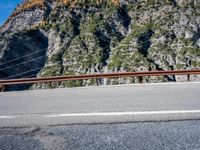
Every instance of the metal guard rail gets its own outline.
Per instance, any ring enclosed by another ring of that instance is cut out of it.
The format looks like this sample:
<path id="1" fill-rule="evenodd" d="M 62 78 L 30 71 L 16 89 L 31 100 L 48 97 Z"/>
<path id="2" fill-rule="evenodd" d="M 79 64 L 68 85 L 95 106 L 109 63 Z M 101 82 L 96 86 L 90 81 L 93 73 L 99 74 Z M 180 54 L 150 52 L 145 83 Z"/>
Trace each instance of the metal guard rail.
<path id="1" fill-rule="evenodd" d="M 200 74 L 200 70 L 172 70 L 168 71 L 154 71 L 136 72 L 123 72 L 115 73 L 97 74 L 90 74 L 82 75 L 64 76 L 47 77 L 33 78 L 28 78 L 14 79 L 4 80 L 0 80 L 0 86 L 10 85 L 19 84 L 28 84 L 33 83 L 56 82 L 60 81 L 79 80 L 91 79 L 106 78 L 111 78 L 130 77 L 135 77 L 154 76 L 158 76 L 177 75 L 191 75 Z M 189 78 L 188 79 L 189 81 Z"/>

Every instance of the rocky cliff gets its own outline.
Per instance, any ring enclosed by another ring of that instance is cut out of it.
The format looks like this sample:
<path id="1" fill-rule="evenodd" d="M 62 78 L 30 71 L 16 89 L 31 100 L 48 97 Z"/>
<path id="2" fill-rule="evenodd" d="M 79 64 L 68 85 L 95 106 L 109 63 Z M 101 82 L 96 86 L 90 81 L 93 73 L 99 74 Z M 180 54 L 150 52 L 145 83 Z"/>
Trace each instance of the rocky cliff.
<path id="1" fill-rule="evenodd" d="M 16 9 L 6 22 L 0 29 L 0 78 L 5 79 L 40 76 L 54 76 L 99 73 L 129 71 L 175 70 L 200 68 L 200 0 L 26 0 L 16 8 Z M 61 82 L 60 83 L 42 84 L 33 85 L 31 88 L 61 87 L 84 86 L 98 84 L 93 80 L 85 81 Z M 147 77 L 143 82 L 178 81 L 186 81 L 186 76 L 181 76 L 169 77 Z M 104 80 L 98 81 L 103 84 L 138 83 L 138 78 L 123 78 L 119 79 Z M 192 80 L 200 80 L 199 76 L 192 76 Z M 29 88 L 30 86 L 24 87 L 17 88 Z"/>

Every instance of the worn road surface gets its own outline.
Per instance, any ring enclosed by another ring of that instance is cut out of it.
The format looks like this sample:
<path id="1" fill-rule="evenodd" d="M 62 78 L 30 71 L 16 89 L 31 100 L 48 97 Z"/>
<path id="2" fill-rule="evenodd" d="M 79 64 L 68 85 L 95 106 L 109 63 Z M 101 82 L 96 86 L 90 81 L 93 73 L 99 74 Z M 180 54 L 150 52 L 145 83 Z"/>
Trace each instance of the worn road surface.
<path id="1" fill-rule="evenodd" d="M 138 123 L 116 124 L 81 125 L 55 126 L 42 127 L 20 128 L 8 128 L 0 129 L 0 149 L 3 150 L 70 150 L 200 150 L 200 121 L 173 121 L 171 122 L 154 122 Z"/>

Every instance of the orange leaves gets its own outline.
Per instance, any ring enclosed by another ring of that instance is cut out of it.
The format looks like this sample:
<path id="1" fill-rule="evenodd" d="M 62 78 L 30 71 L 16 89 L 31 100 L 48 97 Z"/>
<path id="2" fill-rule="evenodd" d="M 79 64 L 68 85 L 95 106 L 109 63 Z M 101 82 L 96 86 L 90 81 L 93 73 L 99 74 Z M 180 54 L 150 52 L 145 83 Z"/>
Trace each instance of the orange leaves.
<path id="1" fill-rule="evenodd" d="M 97 6 L 98 5 L 105 3 L 109 3 L 113 4 L 117 6 L 121 5 L 120 4 L 119 0 L 56 0 L 62 5 L 68 5 L 73 8 L 74 7 L 77 5 L 82 4 L 84 5 L 85 4 L 93 2 L 96 2 Z M 27 1 L 23 1 L 25 2 L 19 6 L 13 14 L 12 16 L 14 16 L 21 12 L 21 11 L 25 11 L 29 9 L 39 7 L 43 9 L 45 9 L 45 1 L 47 0 L 25 0 Z"/>
<path id="2" fill-rule="evenodd" d="M 97 5 L 99 5 L 103 3 L 111 3 L 117 6 L 121 5 L 120 4 L 119 0 L 58 0 L 58 2 L 60 2 L 62 4 L 67 5 L 71 5 L 69 6 L 74 7 L 79 4 L 85 4 L 93 2 L 96 2 Z M 28 0 L 24 2 L 18 9 L 20 11 L 28 10 L 29 9 L 35 7 L 40 7 L 45 8 L 45 0 Z"/>
<path id="3" fill-rule="evenodd" d="M 118 6 L 120 5 L 120 4 L 119 0 L 111 0 L 112 3 Z"/>
<path id="4" fill-rule="evenodd" d="M 32 8 L 39 7 L 43 9 L 45 9 L 45 0 L 28 0 L 26 1 L 18 7 L 12 15 L 11 18 L 15 16 L 20 13 L 20 12 L 25 11 Z"/>
<path id="5" fill-rule="evenodd" d="M 119 0 L 60 0 L 61 4 L 68 5 L 70 5 L 72 7 L 76 6 L 78 4 L 85 4 L 89 3 L 93 1 L 96 1 L 96 4 L 99 5 L 103 3 L 110 3 L 110 2 L 115 5 L 119 6 L 120 4 Z"/>
<path id="6" fill-rule="evenodd" d="M 40 7 L 44 8 L 45 6 L 45 0 L 30 0 L 28 1 L 27 1 L 20 6 L 19 8 L 21 11 L 29 9 L 35 7 Z"/>
<path id="7" fill-rule="evenodd" d="M 62 4 L 66 5 L 71 1 L 69 0 L 60 0 L 60 1 Z"/>

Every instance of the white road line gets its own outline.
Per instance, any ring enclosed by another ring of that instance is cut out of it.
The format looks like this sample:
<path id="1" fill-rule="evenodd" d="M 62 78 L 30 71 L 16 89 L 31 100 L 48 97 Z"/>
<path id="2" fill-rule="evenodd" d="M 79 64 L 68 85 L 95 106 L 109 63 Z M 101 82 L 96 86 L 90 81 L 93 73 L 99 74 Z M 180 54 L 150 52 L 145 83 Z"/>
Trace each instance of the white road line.
<path id="1" fill-rule="evenodd" d="M 46 117 L 50 118 L 59 117 L 73 117 L 90 116 L 114 116 L 131 115 L 151 115 L 168 114 L 185 114 L 196 113 L 200 113 L 200 110 L 171 110 L 167 111 L 142 111 L 126 112 L 107 112 L 91 113 L 77 113 L 61 114 L 55 114 L 43 116 Z"/>
<path id="2" fill-rule="evenodd" d="M 0 116 L 0 119 L 10 119 L 14 118 L 14 116 Z"/>
<path id="3" fill-rule="evenodd" d="M 82 117 L 87 116 L 85 117 L 94 116 L 115 116 L 132 115 L 160 115 L 167 114 L 165 115 L 170 114 L 192 114 L 196 113 L 200 115 L 200 110 L 167 110 L 163 111 L 141 111 L 125 112 L 104 112 L 88 113 L 75 113 L 59 114 L 51 114 L 43 116 L 43 117 L 47 118 L 64 117 Z M 16 117 L 14 116 L 9 116 L 3 115 L 1 116 L 0 114 L 0 119 L 11 119 Z M 20 117 L 19 115 L 18 117 Z"/>

